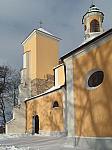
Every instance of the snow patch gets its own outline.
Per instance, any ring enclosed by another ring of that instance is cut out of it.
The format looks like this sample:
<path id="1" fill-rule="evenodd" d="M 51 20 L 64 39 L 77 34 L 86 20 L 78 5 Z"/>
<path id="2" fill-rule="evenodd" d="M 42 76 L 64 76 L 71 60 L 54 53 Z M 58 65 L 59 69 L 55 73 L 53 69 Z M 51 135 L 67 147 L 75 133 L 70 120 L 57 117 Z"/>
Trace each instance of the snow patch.
<path id="1" fill-rule="evenodd" d="M 39 28 L 38 31 L 40 31 L 50 35 L 52 36 L 54 35 L 42 28 Z"/>
<path id="2" fill-rule="evenodd" d="M 27 147 L 24 148 L 20 148 L 15 146 L 6 146 L 4 147 L 0 147 L 0 150 L 30 150 L 30 148 L 29 147 L 25 148 Z"/>
<path id="3" fill-rule="evenodd" d="M 30 134 L 1 134 L 0 136 L 0 140 L 3 139 L 18 138 L 21 137 L 33 136 Z"/>

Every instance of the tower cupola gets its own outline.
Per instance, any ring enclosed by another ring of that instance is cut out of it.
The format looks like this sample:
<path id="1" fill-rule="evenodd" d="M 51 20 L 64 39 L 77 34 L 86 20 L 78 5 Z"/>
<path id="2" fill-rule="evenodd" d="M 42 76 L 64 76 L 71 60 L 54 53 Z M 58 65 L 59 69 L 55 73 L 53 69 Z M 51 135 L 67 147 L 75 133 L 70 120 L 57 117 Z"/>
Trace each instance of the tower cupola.
<path id="1" fill-rule="evenodd" d="M 89 9 L 83 17 L 82 22 L 83 25 L 84 23 L 85 40 L 88 40 L 93 38 L 99 35 L 104 32 L 102 25 L 103 24 L 104 16 L 103 12 L 102 12 L 93 4 L 92 4 Z"/>

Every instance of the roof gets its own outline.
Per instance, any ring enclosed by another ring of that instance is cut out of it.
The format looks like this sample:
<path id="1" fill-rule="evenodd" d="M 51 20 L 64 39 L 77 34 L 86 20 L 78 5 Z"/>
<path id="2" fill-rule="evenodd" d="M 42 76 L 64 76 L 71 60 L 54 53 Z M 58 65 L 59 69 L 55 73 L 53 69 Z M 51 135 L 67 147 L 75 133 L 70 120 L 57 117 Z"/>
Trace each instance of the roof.
<path id="1" fill-rule="evenodd" d="M 46 95 L 52 92 L 62 89 L 62 87 L 64 87 L 64 85 L 62 86 L 54 86 L 52 87 L 43 93 L 40 94 L 32 97 L 30 98 L 25 99 L 24 103 L 25 102 L 36 98 L 38 98 L 42 96 Z"/>
<path id="2" fill-rule="evenodd" d="M 97 8 L 94 4 L 92 4 L 86 14 L 88 13 L 95 12 L 99 12 L 103 14 L 100 10 L 101 9 Z"/>
<path id="3" fill-rule="evenodd" d="M 98 8 L 93 4 L 92 4 L 87 12 L 87 13 L 91 12 L 95 12 L 93 11 L 97 12 L 101 12 L 102 13 L 99 8 Z"/>
<path id="4" fill-rule="evenodd" d="M 89 45 L 90 45 L 98 40 L 99 40 L 106 37 L 111 34 L 112 34 L 112 28 L 107 31 L 103 33 L 89 41 L 85 43 L 84 43 L 75 49 L 66 54 L 59 59 L 63 60 L 71 56 L 71 55 L 79 52 L 84 48 Z"/>
<path id="5" fill-rule="evenodd" d="M 35 29 L 31 32 L 30 33 L 22 42 L 21 44 L 23 44 L 35 33 L 39 34 L 38 33 L 44 34 L 48 36 L 57 40 L 61 40 L 61 38 L 59 38 L 51 33 L 47 31 L 43 28 L 37 28 L 39 29 Z"/>
<path id="6" fill-rule="evenodd" d="M 42 28 L 39 28 L 38 31 L 40 31 L 46 34 L 48 34 L 52 36 L 54 36 L 54 35 Z"/>
<path id="7" fill-rule="evenodd" d="M 97 8 L 93 3 L 85 14 L 82 19 L 82 23 L 84 23 L 84 19 L 86 15 L 91 13 L 94 12 L 100 12 L 98 13 L 102 14 L 103 18 L 104 16 L 103 12 L 101 12 L 99 8 Z"/>
<path id="8" fill-rule="evenodd" d="M 64 66 L 64 64 L 62 63 L 58 65 L 53 68 L 53 70 L 54 70 L 60 67 L 60 66 Z"/>

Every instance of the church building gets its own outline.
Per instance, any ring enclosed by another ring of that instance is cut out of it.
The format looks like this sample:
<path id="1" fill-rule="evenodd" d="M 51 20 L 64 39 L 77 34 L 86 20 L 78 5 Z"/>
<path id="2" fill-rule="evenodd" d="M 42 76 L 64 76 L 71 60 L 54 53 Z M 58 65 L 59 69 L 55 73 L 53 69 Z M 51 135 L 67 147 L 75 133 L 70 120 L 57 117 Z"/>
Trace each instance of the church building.
<path id="1" fill-rule="evenodd" d="M 19 105 L 14 108 L 13 113 L 13 119 L 6 123 L 6 133 L 21 133 L 45 135 L 60 136 L 65 136 L 69 138 L 68 143 L 71 139 L 73 145 L 78 148 L 83 147 L 88 150 L 92 149 L 97 150 L 108 150 L 112 149 L 112 123 L 111 119 L 112 115 L 112 77 L 111 73 L 112 59 L 112 29 L 107 30 L 109 31 L 104 31 L 103 27 L 104 15 L 102 11 L 92 4 L 89 9 L 84 15 L 82 19 L 82 23 L 84 27 L 84 32 L 85 34 L 83 43 L 80 46 L 66 54 L 59 59 L 59 43 L 61 39 L 42 28 L 34 29 L 26 38 L 22 43 L 24 49 L 23 56 L 23 68 L 21 72 L 21 79 L 19 99 Z"/>

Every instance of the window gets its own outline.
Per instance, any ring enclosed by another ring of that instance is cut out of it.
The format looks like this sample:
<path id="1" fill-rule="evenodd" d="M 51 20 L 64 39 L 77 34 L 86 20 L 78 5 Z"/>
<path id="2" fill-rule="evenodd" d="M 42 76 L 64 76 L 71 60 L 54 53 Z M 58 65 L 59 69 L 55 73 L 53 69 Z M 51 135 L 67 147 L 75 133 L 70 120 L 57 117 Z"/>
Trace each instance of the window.
<path id="1" fill-rule="evenodd" d="M 92 87 L 90 88 L 95 87 L 96 87 L 100 85 L 103 81 L 104 77 L 104 75 L 103 71 L 96 71 L 92 73 L 89 77 L 87 81 L 88 87 Z"/>
<path id="2" fill-rule="evenodd" d="M 30 51 L 28 51 L 24 53 L 23 56 L 23 67 L 24 69 L 29 67 L 29 63 L 30 55 Z"/>
<path id="3" fill-rule="evenodd" d="M 52 108 L 53 107 L 54 108 L 59 107 L 59 105 L 57 101 L 54 101 L 53 104 Z"/>
<path id="4" fill-rule="evenodd" d="M 95 19 L 91 21 L 90 26 L 90 32 L 100 32 L 100 29 L 99 22 Z"/>

